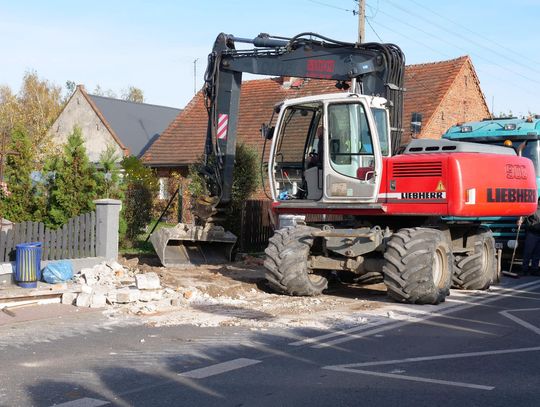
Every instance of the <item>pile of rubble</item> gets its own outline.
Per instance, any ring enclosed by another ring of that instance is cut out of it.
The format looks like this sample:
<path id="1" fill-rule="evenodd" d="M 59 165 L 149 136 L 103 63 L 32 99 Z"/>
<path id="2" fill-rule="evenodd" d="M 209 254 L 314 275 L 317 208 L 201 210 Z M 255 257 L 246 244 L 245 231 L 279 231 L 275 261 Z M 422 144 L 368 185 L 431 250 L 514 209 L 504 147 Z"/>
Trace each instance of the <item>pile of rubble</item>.
<path id="1" fill-rule="evenodd" d="M 345 285 L 334 287 L 332 294 L 319 297 L 290 297 L 267 292 L 264 285 L 264 269 L 259 258 L 247 258 L 242 262 L 224 265 L 177 268 L 167 268 L 141 264 L 135 259 L 103 263 L 91 268 L 82 269 L 74 278 L 74 292 L 63 294 L 62 302 L 80 307 L 102 308 L 108 317 L 118 317 L 134 315 L 141 316 L 143 322 L 155 326 L 164 326 L 185 324 L 199 326 L 245 326 L 251 329 L 267 329 L 273 327 L 311 327 L 319 329 L 328 329 L 334 326 L 355 326 L 379 314 L 379 307 L 382 311 L 387 300 L 384 287 L 373 286 L 369 289 L 364 287 L 362 292 L 368 292 L 369 299 L 355 297 L 360 292 Z"/>
<path id="2" fill-rule="evenodd" d="M 75 292 L 67 292 L 62 295 L 62 303 L 75 305 L 81 307 L 101 308 L 106 307 L 127 309 L 128 312 L 138 314 L 148 314 L 167 309 L 181 304 L 183 297 L 182 293 L 169 288 L 163 288 L 158 274 L 154 272 L 141 273 L 138 269 L 126 268 L 116 262 L 105 262 L 90 268 L 83 268 L 73 279 L 80 289 Z"/>

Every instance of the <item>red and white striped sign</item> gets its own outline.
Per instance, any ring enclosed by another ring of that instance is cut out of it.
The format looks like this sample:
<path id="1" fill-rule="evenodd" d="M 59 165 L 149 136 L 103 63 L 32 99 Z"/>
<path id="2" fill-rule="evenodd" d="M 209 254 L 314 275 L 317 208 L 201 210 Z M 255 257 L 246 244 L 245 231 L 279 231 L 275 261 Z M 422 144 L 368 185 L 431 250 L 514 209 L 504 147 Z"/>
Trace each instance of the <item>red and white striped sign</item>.
<path id="1" fill-rule="evenodd" d="M 227 139 L 228 119 L 228 115 L 226 114 L 220 114 L 219 113 L 218 118 L 217 138 L 221 140 L 225 140 Z"/>

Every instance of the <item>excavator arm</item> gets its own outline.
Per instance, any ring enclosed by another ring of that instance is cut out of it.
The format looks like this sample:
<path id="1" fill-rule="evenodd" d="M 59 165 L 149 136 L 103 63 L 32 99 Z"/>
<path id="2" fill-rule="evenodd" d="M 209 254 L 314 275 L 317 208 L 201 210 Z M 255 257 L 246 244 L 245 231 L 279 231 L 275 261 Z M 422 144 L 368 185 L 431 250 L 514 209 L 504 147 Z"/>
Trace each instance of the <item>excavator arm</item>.
<path id="1" fill-rule="evenodd" d="M 196 220 L 195 225 L 179 224 L 173 228 L 164 228 L 152 233 L 150 238 L 163 264 L 169 266 L 184 264 L 220 263 L 230 259 L 236 236 L 219 226 L 219 211 L 226 209 L 231 201 L 242 73 L 334 80 L 343 89 L 351 86 L 356 93 L 384 97 L 387 101 L 394 152 L 398 149 L 402 131 L 404 56 L 396 45 L 372 43 L 359 44 L 340 42 L 312 33 L 303 33 L 291 38 L 278 37 L 262 34 L 253 39 L 244 39 L 225 34 L 219 35 L 209 56 L 205 78 L 204 93 L 208 116 L 208 122 L 205 149 L 205 165 L 200 169 L 207 183 L 209 195 L 197 197 L 193 205 L 192 212 Z M 237 43 L 250 43 L 254 48 L 247 50 L 236 50 Z"/>
<path id="2" fill-rule="evenodd" d="M 390 121 L 392 142 L 394 153 L 399 149 L 402 130 L 404 55 L 397 45 L 389 44 L 369 43 L 359 44 L 336 41 L 313 33 L 303 33 L 290 38 L 278 37 L 262 34 L 253 39 L 240 38 L 221 33 L 217 38 L 212 52 L 209 56 L 204 88 L 205 97 L 208 114 L 208 123 L 205 148 L 206 165 L 204 171 L 210 180 L 209 187 L 212 198 L 204 201 L 208 204 L 217 207 L 225 207 L 230 201 L 231 195 L 236 144 L 240 93 L 243 73 L 334 80 L 344 86 L 349 81 L 361 93 L 366 95 L 381 96 L 387 99 Z M 256 48 L 248 50 L 236 50 L 236 43 L 250 43 Z M 213 211 L 197 211 L 209 214 Z"/>

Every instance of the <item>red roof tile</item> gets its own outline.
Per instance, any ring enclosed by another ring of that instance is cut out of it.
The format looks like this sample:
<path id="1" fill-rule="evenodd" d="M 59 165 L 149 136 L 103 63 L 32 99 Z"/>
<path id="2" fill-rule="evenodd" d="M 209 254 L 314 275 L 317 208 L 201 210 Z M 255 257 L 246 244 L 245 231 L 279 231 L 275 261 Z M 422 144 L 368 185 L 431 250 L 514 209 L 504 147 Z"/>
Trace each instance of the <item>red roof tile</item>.
<path id="1" fill-rule="evenodd" d="M 263 141 L 260 136 L 260 125 L 269 119 L 275 104 L 285 99 L 327 93 L 337 92 L 334 81 L 318 80 L 304 80 L 303 84 L 299 84 L 296 78 L 293 87 L 286 89 L 281 78 L 244 81 L 241 91 L 238 130 L 238 141 L 262 149 Z M 207 122 L 207 115 L 202 92 L 199 92 L 142 157 L 149 166 L 181 166 L 195 162 L 203 153 Z M 405 72 L 405 85 L 406 89 L 404 105 L 404 126 L 408 125 L 412 112 L 421 112 L 426 125 L 448 91 L 457 76 L 466 63 L 471 63 L 468 56 L 447 61 L 407 66 Z"/>

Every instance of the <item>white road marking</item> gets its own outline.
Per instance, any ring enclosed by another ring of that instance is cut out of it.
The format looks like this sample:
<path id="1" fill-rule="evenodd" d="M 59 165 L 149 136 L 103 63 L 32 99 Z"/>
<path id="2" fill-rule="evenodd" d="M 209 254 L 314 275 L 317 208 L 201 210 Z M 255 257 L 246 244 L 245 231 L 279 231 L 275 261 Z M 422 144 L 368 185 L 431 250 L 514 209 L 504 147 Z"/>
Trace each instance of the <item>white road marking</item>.
<path id="1" fill-rule="evenodd" d="M 525 321 L 510 313 L 517 312 L 538 311 L 540 308 L 530 308 L 526 309 L 517 309 L 502 311 L 499 313 L 522 326 L 530 330 L 539 335 L 540 335 L 540 328 Z"/>
<path id="2" fill-rule="evenodd" d="M 201 368 L 178 374 L 180 376 L 192 378 L 196 379 L 200 379 L 212 376 L 217 375 L 230 371 L 246 367 L 252 365 L 257 364 L 261 362 L 260 360 L 256 360 L 244 358 L 239 358 L 233 360 L 213 365 L 207 367 Z"/>
<path id="3" fill-rule="evenodd" d="M 319 342 L 322 340 L 329 339 L 337 336 L 341 336 L 356 332 L 373 328 L 376 326 L 387 324 L 389 322 L 385 319 L 381 319 L 381 320 L 373 322 L 369 322 L 360 326 L 358 326 L 338 331 L 331 332 L 327 334 L 322 335 L 315 337 L 307 338 L 294 342 L 288 344 L 294 346 L 299 346 Z"/>
<path id="4" fill-rule="evenodd" d="M 414 363 L 426 361 L 455 359 L 487 356 L 529 352 L 540 351 L 540 347 L 530 347 L 528 348 L 506 349 L 492 351 L 474 352 L 455 354 L 450 354 L 422 357 L 408 358 L 396 360 L 391 360 L 350 364 L 327 366 L 322 367 L 323 369 L 349 373 L 355 373 L 405 380 L 447 385 L 453 386 L 464 387 L 483 390 L 491 390 L 496 387 L 453 381 L 448 381 L 412 376 L 389 373 L 385 373 L 360 369 L 356 369 L 360 367 L 364 367 L 388 365 L 410 363 Z"/>
<path id="5" fill-rule="evenodd" d="M 418 362 L 438 360 L 457 359 L 466 358 L 487 356 L 518 353 L 540 351 L 540 346 L 533 347 L 509 349 L 505 349 L 489 351 L 472 352 L 451 354 L 447 354 L 431 356 L 427 356 L 410 358 L 391 360 L 357 363 L 352 364 L 336 365 L 338 366 L 347 368 L 376 366 L 389 365 L 401 363 L 414 363 Z"/>
<path id="6" fill-rule="evenodd" d="M 94 407 L 103 406 L 111 403 L 101 400 L 89 398 L 82 398 L 75 400 L 59 404 L 55 404 L 54 407 Z"/>
<path id="7" fill-rule="evenodd" d="M 372 371 L 346 369 L 332 368 L 327 370 L 333 370 L 351 373 L 363 374 L 368 375 L 381 377 L 398 379 L 412 381 L 429 383 L 445 385 L 461 387 L 483 390 L 492 390 L 495 388 L 492 386 L 487 386 L 475 384 L 441 380 L 412 376 L 396 374 L 376 372 Z"/>
<path id="8" fill-rule="evenodd" d="M 339 331 L 290 343 L 291 346 L 310 345 L 314 348 L 322 348 L 336 345 L 375 334 L 401 327 L 412 323 L 416 323 L 437 317 L 439 317 L 476 306 L 483 305 L 508 297 L 515 297 L 511 294 L 522 293 L 527 293 L 540 285 L 540 281 L 537 280 L 510 288 L 504 288 L 498 287 L 494 288 L 489 292 L 478 292 L 474 301 L 464 303 L 444 304 L 440 304 L 437 308 L 431 307 L 424 312 L 417 307 L 408 309 L 414 309 L 413 312 L 421 314 L 423 316 L 414 317 L 410 316 L 408 320 L 403 320 L 404 318 L 400 316 L 402 320 L 398 322 L 394 322 L 383 320 L 375 324 L 368 324 Z M 468 294 L 460 293 L 460 298 L 467 298 Z M 321 342 L 334 337 L 340 337 L 331 341 Z M 391 310 L 392 306 L 387 309 Z"/>

